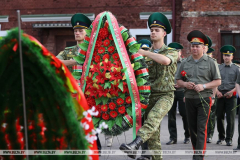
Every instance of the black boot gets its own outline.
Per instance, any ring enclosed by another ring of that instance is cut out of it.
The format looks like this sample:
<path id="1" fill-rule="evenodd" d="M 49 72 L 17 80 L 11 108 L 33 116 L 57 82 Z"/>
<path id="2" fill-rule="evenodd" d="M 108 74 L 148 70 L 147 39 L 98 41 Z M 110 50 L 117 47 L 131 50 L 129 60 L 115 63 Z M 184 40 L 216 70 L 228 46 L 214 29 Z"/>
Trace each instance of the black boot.
<path id="1" fill-rule="evenodd" d="M 138 150 L 141 145 L 142 145 L 143 141 L 141 138 L 142 137 L 137 136 L 136 139 L 134 139 L 131 143 L 127 144 L 123 144 L 118 148 L 121 150 L 125 153 L 127 153 L 130 158 L 135 159 L 136 157 L 136 151 L 135 153 L 132 151 Z M 131 151 L 131 153 L 130 153 L 126 151 Z"/>

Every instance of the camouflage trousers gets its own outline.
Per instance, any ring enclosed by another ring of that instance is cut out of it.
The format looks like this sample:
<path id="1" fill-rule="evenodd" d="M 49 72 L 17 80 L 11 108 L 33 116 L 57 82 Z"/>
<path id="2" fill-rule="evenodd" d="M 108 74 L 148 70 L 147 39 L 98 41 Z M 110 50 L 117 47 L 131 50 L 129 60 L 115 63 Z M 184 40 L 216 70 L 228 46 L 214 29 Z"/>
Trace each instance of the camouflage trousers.
<path id="1" fill-rule="evenodd" d="M 157 154 L 160 154 L 158 155 L 152 155 L 152 160 L 162 160 L 161 150 L 160 135 L 160 125 L 163 118 L 168 112 L 171 108 L 173 103 L 174 97 L 174 92 L 169 92 L 165 93 L 151 94 L 148 107 L 147 110 L 146 108 L 144 125 L 140 128 L 136 136 L 140 136 L 142 138 L 143 142 L 147 141 L 149 149 L 152 150 L 156 150 Z"/>

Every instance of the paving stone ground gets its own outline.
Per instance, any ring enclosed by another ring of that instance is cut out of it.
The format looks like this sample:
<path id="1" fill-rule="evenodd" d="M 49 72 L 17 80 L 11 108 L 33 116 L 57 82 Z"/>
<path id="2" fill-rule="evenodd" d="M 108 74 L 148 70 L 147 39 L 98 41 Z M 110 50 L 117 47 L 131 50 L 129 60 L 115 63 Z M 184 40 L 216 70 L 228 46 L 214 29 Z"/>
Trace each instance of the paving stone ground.
<path id="1" fill-rule="evenodd" d="M 163 119 L 161 126 L 161 133 L 160 137 L 162 146 L 162 150 L 192 150 L 192 146 L 191 143 L 187 144 L 183 144 L 184 137 L 184 133 L 182 121 L 181 117 L 178 113 L 177 118 L 177 122 L 178 140 L 177 144 L 171 145 L 167 145 L 165 144 L 169 141 L 168 122 L 168 118 L 166 115 Z M 217 145 L 216 143 L 218 139 L 218 134 L 216 126 L 213 138 L 212 143 L 207 143 L 207 150 L 231 150 L 237 146 L 238 134 L 238 116 L 236 116 L 235 123 L 235 131 L 233 139 L 233 146 L 226 146 L 226 145 L 225 141 L 222 145 Z M 106 147 L 105 136 L 102 134 L 99 135 L 102 146 L 102 150 L 119 150 L 119 146 L 123 143 L 127 142 L 128 143 L 132 141 L 132 129 L 119 136 L 114 137 L 112 147 Z M 204 160 L 240 160 L 240 156 L 230 155 L 207 155 L 209 156 L 205 156 Z M 165 160 L 191 160 L 193 156 L 189 155 L 164 155 L 163 158 Z M 100 156 L 100 160 L 131 160 L 131 158 L 129 158 L 125 155 L 121 155 L 117 155 L 105 156 L 107 155 Z M 136 156 L 139 157 L 140 155 Z"/>

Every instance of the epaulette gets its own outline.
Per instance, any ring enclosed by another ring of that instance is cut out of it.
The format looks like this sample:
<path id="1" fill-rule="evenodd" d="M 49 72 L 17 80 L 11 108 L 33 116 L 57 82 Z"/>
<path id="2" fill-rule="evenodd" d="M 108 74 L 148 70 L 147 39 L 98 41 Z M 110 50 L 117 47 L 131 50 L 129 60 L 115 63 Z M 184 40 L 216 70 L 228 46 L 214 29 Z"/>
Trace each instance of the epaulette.
<path id="1" fill-rule="evenodd" d="M 207 56 L 215 61 L 216 61 L 218 60 L 209 56 Z"/>
<path id="2" fill-rule="evenodd" d="M 177 49 L 169 47 L 168 47 L 165 49 L 172 50 L 177 50 Z"/>
<path id="3" fill-rule="evenodd" d="M 239 68 L 240 68 L 240 66 L 234 63 L 231 64 L 233 64 Z"/>

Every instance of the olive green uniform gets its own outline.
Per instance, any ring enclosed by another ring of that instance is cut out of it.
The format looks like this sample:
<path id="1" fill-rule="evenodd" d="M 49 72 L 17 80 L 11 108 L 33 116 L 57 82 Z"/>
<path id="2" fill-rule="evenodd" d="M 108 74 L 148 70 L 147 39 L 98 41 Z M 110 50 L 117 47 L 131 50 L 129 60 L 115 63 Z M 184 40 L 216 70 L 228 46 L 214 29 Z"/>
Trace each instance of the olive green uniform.
<path id="1" fill-rule="evenodd" d="M 186 89 L 184 93 L 187 115 L 188 122 L 191 139 L 193 150 L 206 150 L 207 127 L 208 120 L 210 112 L 210 105 L 211 101 L 212 89 L 206 89 L 200 92 L 200 93 L 206 102 L 205 104 L 199 97 L 199 94 L 194 90 Z M 176 77 L 177 80 L 184 80 L 184 78 L 181 74 L 182 71 L 185 71 L 187 75 L 188 81 L 197 84 L 205 84 L 210 82 L 214 80 L 221 79 L 219 71 L 218 66 L 215 60 L 211 58 L 204 54 L 199 60 L 195 61 L 191 55 L 184 61 L 182 63 Z M 195 159 L 203 159 L 204 151 L 203 151 L 201 155 L 194 155 Z"/>
<path id="2" fill-rule="evenodd" d="M 183 127 L 185 131 L 184 136 L 185 134 L 185 138 L 189 138 L 190 137 L 188 128 L 187 119 L 186 111 L 185 107 L 185 103 L 183 102 L 184 94 L 184 88 L 177 88 L 175 92 L 174 90 L 174 100 L 172 108 L 169 110 L 168 115 L 168 128 L 170 135 L 170 139 L 172 140 L 176 140 L 177 142 L 177 135 L 176 118 L 176 113 L 177 103 L 178 101 L 178 106 L 180 115 L 182 116 L 183 123 Z M 177 73 L 180 67 L 181 63 L 183 60 L 181 57 L 180 59 L 177 63 L 177 71 L 175 75 L 175 79 L 176 79 Z M 176 82 L 175 83 L 176 85 Z"/>
<path id="3" fill-rule="evenodd" d="M 163 45 L 159 51 L 157 51 L 152 49 L 149 51 L 164 55 L 171 59 L 171 64 L 167 66 L 159 64 L 151 59 L 147 59 L 147 63 L 149 68 L 149 79 L 151 87 L 151 94 L 148 107 L 145 113 L 145 121 L 143 126 L 138 130 L 137 136 L 140 136 L 143 142 L 148 142 L 149 149 L 154 150 L 161 150 L 160 135 L 160 124 L 163 118 L 168 112 L 172 106 L 173 102 L 174 94 L 174 76 L 177 69 L 177 62 L 178 54 L 176 50 Z M 162 159 L 162 155 L 152 155 L 153 160 L 158 160 Z"/>
<path id="4" fill-rule="evenodd" d="M 61 60 L 72 60 L 73 58 L 74 57 L 78 55 L 78 49 L 79 51 L 78 45 L 74 45 L 76 46 L 66 47 L 63 52 L 62 50 L 56 57 Z M 73 71 L 73 67 L 71 66 L 67 66 L 70 72 L 72 73 Z"/>
<path id="5" fill-rule="evenodd" d="M 221 97 L 223 98 L 218 98 L 217 103 L 217 107 L 216 111 L 217 115 L 217 127 L 219 134 L 219 138 L 220 140 L 224 140 L 225 138 L 226 142 L 227 142 L 231 141 L 234 133 L 234 128 L 235 120 L 236 110 L 231 110 L 237 105 L 237 101 L 236 96 L 232 96 L 231 98 Z M 222 82 L 218 89 L 223 95 L 228 92 L 235 88 L 235 83 L 237 79 L 237 77 L 239 73 L 239 66 L 238 66 L 233 63 L 229 64 L 231 65 L 225 65 L 224 63 L 218 66 L 221 74 L 222 80 Z M 225 137 L 225 129 L 224 125 L 225 113 L 226 113 L 227 126 L 226 131 L 226 140 Z"/>

